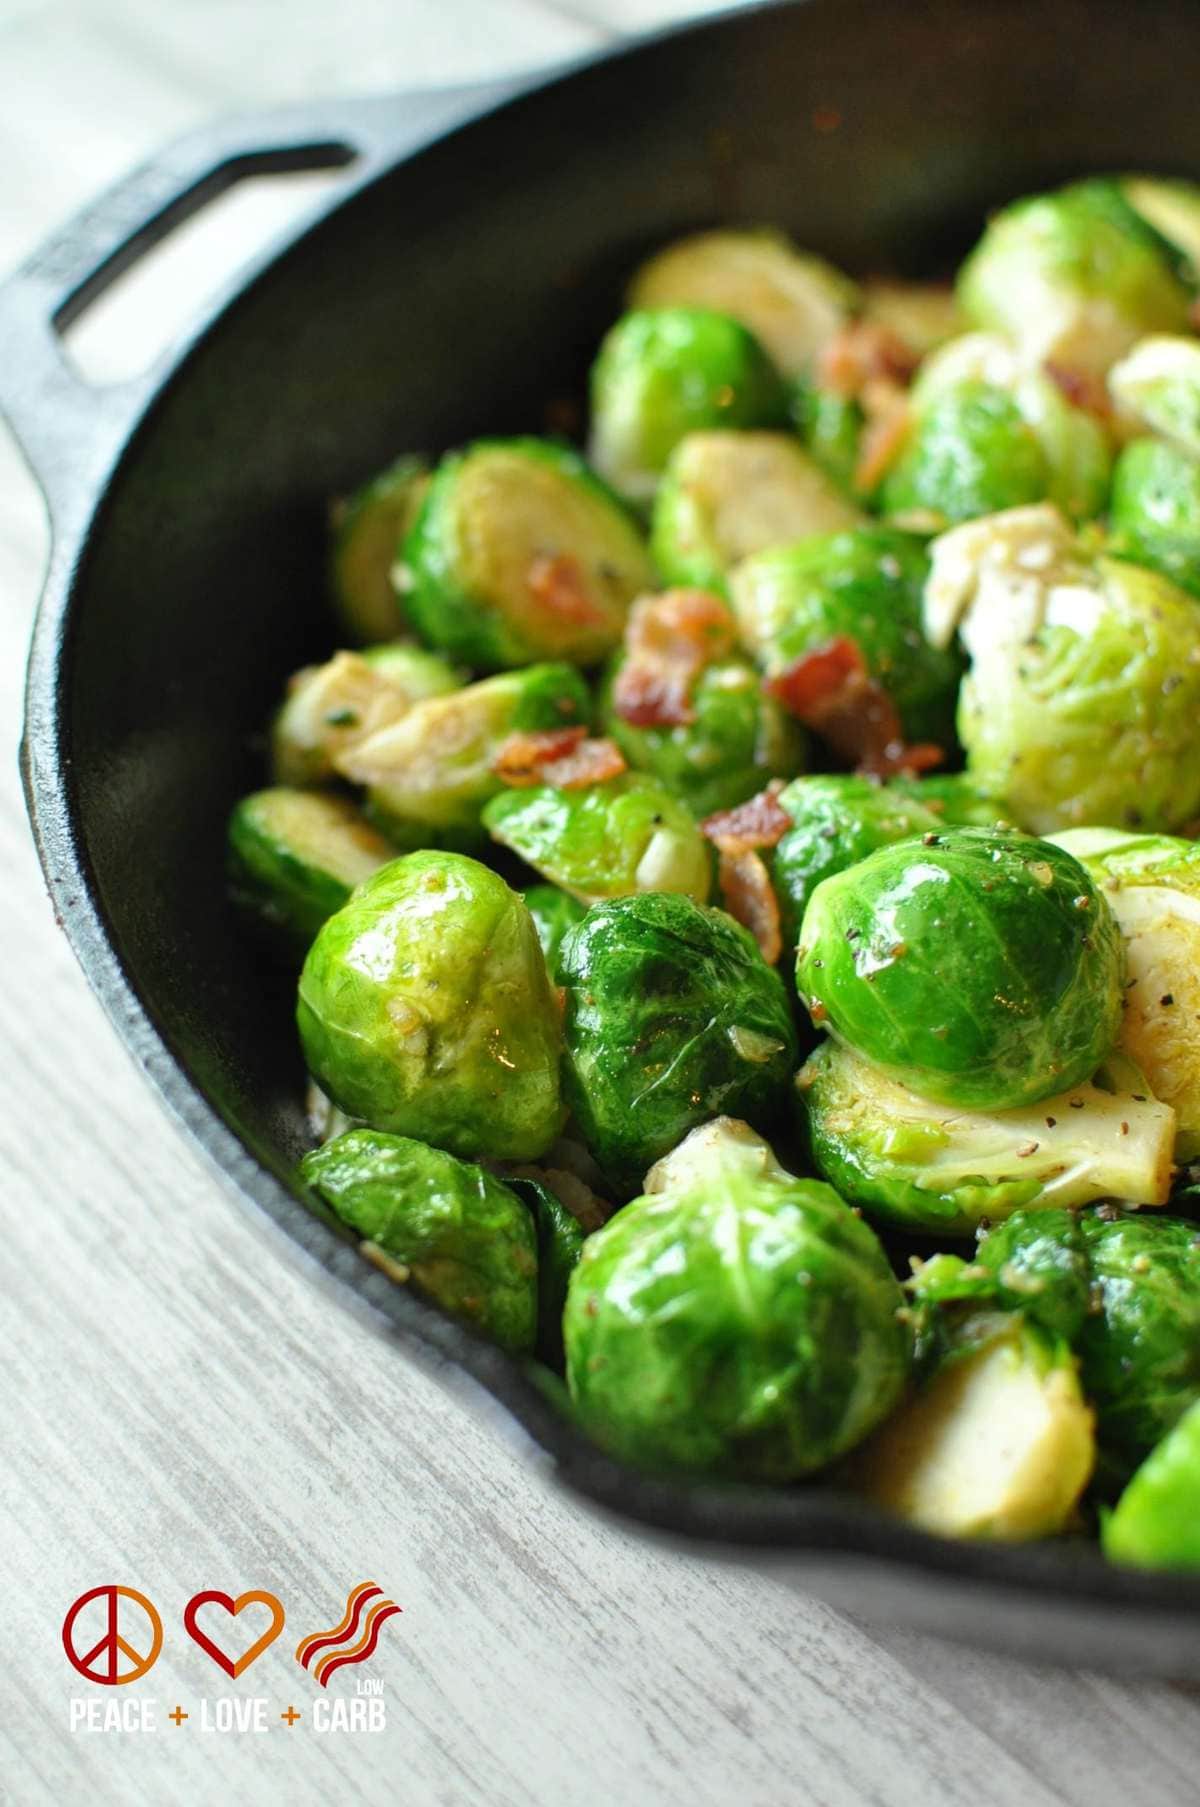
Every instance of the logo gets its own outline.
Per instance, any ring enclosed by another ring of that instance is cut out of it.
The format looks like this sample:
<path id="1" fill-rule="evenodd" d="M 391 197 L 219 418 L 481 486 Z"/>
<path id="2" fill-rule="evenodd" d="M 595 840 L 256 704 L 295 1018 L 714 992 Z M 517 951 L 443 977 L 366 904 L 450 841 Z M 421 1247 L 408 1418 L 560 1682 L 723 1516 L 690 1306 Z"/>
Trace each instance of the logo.
<path id="1" fill-rule="evenodd" d="M 159 1656 L 163 1639 L 162 1619 L 149 1599 L 137 1590 L 119 1586 L 99 1586 L 82 1595 L 71 1607 L 61 1628 L 64 1650 L 73 1667 L 87 1679 L 105 1686 L 120 1686 L 137 1680 L 151 1668 Z M 102 1625 L 102 1636 L 91 1642 L 94 1632 Z M 122 1673 L 122 1658 L 131 1665 Z M 123 1624 L 129 1633 L 128 1639 L 121 1629 Z"/>
<path id="2" fill-rule="evenodd" d="M 285 1622 L 284 1608 L 276 1596 L 264 1590 L 245 1591 L 235 1599 L 226 1593 L 216 1590 L 199 1592 L 188 1602 L 183 1615 L 184 1626 L 190 1637 L 233 1679 L 237 1679 L 280 1634 Z M 235 1619 L 248 1606 L 253 1604 L 265 1605 L 271 1613 L 271 1622 L 258 1638 L 236 1659 L 231 1659 L 225 1652 L 197 1623 L 197 1613 L 202 1606 L 218 1606 Z"/>
<path id="3" fill-rule="evenodd" d="M 364 1582 L 350 1591 L 342 1621 L 330 1632 L 312 1634 L 299 1642 L 295 1653 L 296 1659 L 324 1689 L 333 1673 L 341 1667 L 363 1663 L 374 1653 L 384 1621 L 403 1610 L 384 1595 L 382 1590 L 376 1583 Z"/>

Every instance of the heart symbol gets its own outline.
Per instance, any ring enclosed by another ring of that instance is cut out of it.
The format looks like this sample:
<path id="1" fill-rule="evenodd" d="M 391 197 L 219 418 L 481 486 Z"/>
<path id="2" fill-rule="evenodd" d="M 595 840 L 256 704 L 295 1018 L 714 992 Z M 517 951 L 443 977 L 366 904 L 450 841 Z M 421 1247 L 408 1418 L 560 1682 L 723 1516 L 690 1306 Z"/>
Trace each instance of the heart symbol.
<path id="1" fill-rule="evenodd" d="M 183 1615 L 184 1624 L 189 1636 L 232 1678 L 236 1679 L 281 1634 L 285 1619 L 284 1609 L 278 1598 L 267 1591 L 255 1590 L 244 1592 L 235 1599 L 222 1591 L 208 1590 L 197 1594 L 188 1602 Z M 209 1604 L 218 1605 L 235 1618 L 248 1604 L 260 1603 L 268 1607 L 272 1616 L 271 1624 L 239 1658 L 233 1660 L 198 1627 L 196 1617 L 199 1607 Z"/>

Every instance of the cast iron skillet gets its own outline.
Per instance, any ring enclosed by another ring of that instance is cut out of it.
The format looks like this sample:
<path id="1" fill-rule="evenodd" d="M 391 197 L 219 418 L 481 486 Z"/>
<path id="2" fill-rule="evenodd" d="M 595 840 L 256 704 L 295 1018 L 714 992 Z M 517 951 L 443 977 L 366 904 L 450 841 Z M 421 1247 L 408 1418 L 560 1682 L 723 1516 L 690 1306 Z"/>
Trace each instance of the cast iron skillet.
<path id="1" fill-rule="evenodd" d="M 265 979 L 222 894 L 223 826 L 231 801 L 262 780 L 253 738 L 289 671 L 329 645 L 322 599 L 323 503 L 406 447 L 441 448 L 478 432 L 539 430 L 548 404 L 579 393 L 589 354 L 619 306 L 621 282 L 643 251 L 683 229 L 717 221 L 777 221 L 848 268 L 925 272 L 958 254 L 995 201 L 1100 167 L 1200 172 L 1200 9 L 1183 1 L 809 0 L 808 4 L 736 14 L 605 57 L 516 96 L 498 91 L 312 106 L 203 132 L 169 149 L 70 224 L 0 291 L 0 398 L 49 501 L 54 543 L 31 653 L 24 765 L 30 812 L 52 897 L 83 967 L 138 1062 L 237 1194 L 377 1313 L 385 1332 L 444 1361 L 584 1501 L 716 1555 L 781 1566 L 811 1590 L 865 1612 L 1036 1656 L 1142 1672 L 1200 1675 L 1200 1583 L 1110 1570 L 1089 1546 L 993 1549 L 929 1539 L 820 1488 L 773 1492 L 653 1482 L 598 1455 L 517 1366 L 386 1281 L 288 1188 L 304 1135 L 289 987 Z M 57 332 L 148 244 L 242 173 L 342 164 L 344 191 L 250 269 L 145 378 L 99 392 L 81 386 L 62 357 Z"/>

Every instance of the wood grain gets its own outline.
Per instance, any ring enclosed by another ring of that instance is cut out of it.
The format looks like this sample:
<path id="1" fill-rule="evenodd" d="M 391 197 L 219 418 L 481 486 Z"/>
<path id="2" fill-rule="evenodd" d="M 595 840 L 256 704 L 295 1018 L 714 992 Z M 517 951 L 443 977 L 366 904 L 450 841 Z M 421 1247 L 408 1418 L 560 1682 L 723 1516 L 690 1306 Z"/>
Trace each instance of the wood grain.
<path id="1" fill-rule="evenodd" d="M 47 539 L 39 501 L 10 442 L 0 440 L 0 892 L 5 1085 L 0 1120 L 5 1238 L 0 1324 L 5 1360 L 0 1558 L 0 1796 L 10 1802 L 356 1802 L 459 1807 L 746 1806 L 992 1807 L 1195 1801 L 1200 1707 L 1185 1690 L 1030 1668 L 848 1620 L 776 1580 L 662 1551 L 582 1514 L 547 1483 L 525 1449 L 463 1398 L 452 1377 L 401 1358 L 241 1213 L 164 1119 L 101 1016 L 53 923 L 30 846 L 15 775 L 23 654 Z M 336 90 L 464 79 L 580 51 L 610 35 L 693 10 L 661 0 L 480 1 L 204 6 L 196 0 L 111 0 L 107 7 L 0 0 L 0 268 L 22 256 L 60 217 L 161 139 L 217 110 Z M 254 1690 L 307 1710 L 314 1691 L 290 1658 L 297 1637 L 335 1622 L 349 1585 L 369 1575 L 401 1602 L 370 1671 L 386 1681 L 387 1732 L 323 1738 L 274 1720 L 266 1737 L 206 1737 L 193 1721 L 149 1735 L 72 1735 L 60 1621 L 76 1594 L 110 1580 L 146 1590 L 168 1622 L 165 1649 L 148 1688 L 166 1707 L 221 1692 L 222 1677 L 179 1629 L 182 1606 L 196 1590 L 270 1588 L 286 1602 L 288 1629 L 253 1669 Z"/>

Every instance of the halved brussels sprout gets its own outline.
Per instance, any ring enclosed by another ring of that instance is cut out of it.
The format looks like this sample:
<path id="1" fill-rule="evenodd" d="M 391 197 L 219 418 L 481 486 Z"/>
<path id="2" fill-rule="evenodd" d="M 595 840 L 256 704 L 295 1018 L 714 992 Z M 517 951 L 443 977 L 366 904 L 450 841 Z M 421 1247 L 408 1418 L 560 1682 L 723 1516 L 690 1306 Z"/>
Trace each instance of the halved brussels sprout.
<path id="1" fill-rule="evenodd" d="M 1141 429 L 1151 431 L 1194 455 L 1200 455 L 1200 343 L 1195 338 L 1166 335 L 1153 335 L 1142 340 L 1109 372 L 1108 387 L 1121 416 Z"/>
<path id="2" fill-rule="evenodd" d="M 564 658 L 586 666 L 597 662 L 618 643 L 631 600 L 654 581 L 642 535 L 624 508 L 576 453 L 558 444 L 531 438 L 480 441 L 442 460 L 404 545 L 398 580 L 406 614 L 425 641 L 476 669 L 490 670 Z"/>
<path id="3" fill-rule="evenodd" d="M 604 338 L 590 377 L 591 421 L 588 454 L 593 465 L 618 493 L 637 504 L 649 503 L 673 451 L 687 435 L 705 429 L 770 427 L 784 422 L 787 401 L 780 376 L 755 336 L 731 316 L 703 309 L 675 307 L 637 311 L 624 315 Z"/>
<path id="4" fill-rule="evenodd" d="M 1175 445 L 1149 439 L 1138 439 L 1127 445 L 1118 458 L 1114 472 L 1109 521 L 1112 551 L 1118 556 L 1158 572 L 1195 597 L 1200 597 L 1200 458 Z"/>
<path id="5" fill-rule="evenodd" d="M 228 824 L 228 859 L 231 894 L 236 902 L 273 929 L 280 930 L 291 947 L 305 950 L 325 920 L 347 902 L 354 887 L 394 857 L 394 849 L 367 824 L 354 806 L 341 798 L 280 786 L 255 793 L 238 802 Z"/>
<path id="6" fill-rule="evenodd" d="M 936 540 L 924 607 L 925 631 L 936 646 L 948 646 L 957 626 L 972 663 L 961 689 L 958 725 L 972 780 L 1003 802 L 1007 813 L 1039 834 L 1084 825 L 1176 827 L 1200 814 L 1200 747 L 1194 729 L 1200 706 L 1200 606 L 1157 573 L 1086 551 L 1057 510 L 1042 504 L 959 526 Z"/>
<path id="7" fill-rule="evenodd" d="M 1074 830 L 1054 838 L 1086 866 L 1106 898 L 1124 938 L 1128 975 L 1119 1045 L 1143 1071 L 1150 1090 L 1177 1113 L 1177 1158 L 1185 1163 L 1200 1158 L 1200 955 L 1200 847 L 1195 842 L 1166 837 L 1126 835 L 1102 829 Z"/>
<path id="8" fill-rule="evenodd" d="M 887 527 L 865 527 L 839 534 L 815 536 L 793 546 L 768 549 L 744 561 L 732 575 L 729 587 L 742 638 L 770 678 L 779 676 L 808 655 L 844 638 L 855 643 L 869 674 L 896 704 L 907 740 L 953 744 L 952 719 L 961 666 L 954 652 L 928 644 L 921 629 L 921 597 L 930 566 L 921 543 L 909 534 Z"/>
<path id="9" fill-rule="evenodd" d="M 418 701 L 458 689 L 462 675 L 440 657 L 410 643 L 398 641 L 354 652 L 340 651 L 323 665 L 301 669 L 289 680 L 287 696 L 272 726 L 272 772 L 279 783 L 295 786 L 323 784 L 335 776 L 335 757 L 390 723 L 399 720 Z"/>
<path id="10" fill-rule="evenodd" d="M 694 586 L 725 595 L 728 571 L 744 558 L 767 547 L 793 542 L 812 534 L 838 531 L 858 524 L 864 518 L 790 435 L 780 433 L 716 431 L 689 434 L 676 445 L 655 496 L 650 547 L 661 575 L 670 584 Z"/>
<path id="11" fill-rule="evenodd" d="M 420 852 L 397 859 L 360 886 L 348 904 L 325 923 L 310 950 L 300 981 L 297 1018 L 308 1069 L 335 1104 L 370 1127 L 418 1137 L 457 1154 L 528 1161 L 545 1152 L 562 1125 L 559 1074 L 561 1022 L 534 926 L 524 902 L 492 871 L 470 858 L 450 853 Z"/>
<path id="12" fill-rule="evenodd" d="M 1081 864 L 1055 845 L 1016 832 L 956 827 L 880 849 L 858 864 L 823 881 L 812 895 L 801 927 L 796 982 L 814 1018 L 898 1081 L 936 1102 L 992 1110 L 1016 1109 L 1088 1080 L 1118 1037 L 1125 972 L 1120 932 L 1103 897 Z"/>
<path id="13" fill-rule="evenodd" d="M 532 1351 L 537 1321 L 538 1257 L 532 1215 L 510 1187 L 478 1167 L 408 1137 L 359 1128 L 347 1132 L 304 1156 L 299 1174 L 363 1240 L 367 1251 L 384 1270 L 505 1349 L 519 1354 Z"/>
<path id="14" fill-rule="evenodd" d="M 816 354 L 857 308 L 860 296 L 856 286 L 824 260 L 798 250 L 784 234 L 768 230 L 717 230 L 690 236 L 672 244 L 643 265 L 633 280 L 628 299 L 631 308 L 705 307 L 731 316 L 753 332 L 783 374 L 796 377 L 808 368 Z"/>
<path id="15" fill-rule="evenodd" d="M 394 722 L 335 755 L 338 774 L 367 788 L 372 810 L 392 835 L 409 828 L 478 832 L 483 805 L 505 787 L 492 768 L 503 742 L 512 734 L 586 725 L 591 705 L 587 687 L 579 672 L 567 664 L 549 663 L 503 673 L 419 703 Z"/>
<path id="16" fill-rule="evenodd" d="M 1186 279 L 1194 284 L 1200 271 L 1200 188 L 1190 182 L 1142 176 L 1126 176 L 1119 182 L 1122 194 L 1137 214 L 1170 246 Z"/>
<path id="17" fill-rule="evenodd" d="M 1196 1401 L 1144 1461 L 1125 1488 L 1114 1510 L 1102 1522 L 1101 1538 L 1105 1554 L 1113 1560 L 1133 1566 L 1177 1570 L 1200 1570 L 1200 1401 Z"/>
<path id="18" fill-rule="evenodd" d="M 1097 178 L 1013 203 L 993 216 L 980 242 L 958 273 L 957 294 L 965 316 L 979 326 L 1004 332 L 1019 344 L 1031 363 L 1045 363 L 1101 376 L 1144 333 L 1180 331 L 1187 329 L 1191 290 L 1178 271 L 1178 257 L 1164 238 L 1132 206 L 1115 179 Z"/>
<path id="19" fill-rule="evenodd" d="M 568 1382 L 578 1419 L 607 1451 L 648 1468 L 775 1482 L 799 1479 L 843 1455 L 880 1422 L 903 1391 L 911 1354 L 899 1285 L 874 1234 L 822 1183 L 790 1176 L 747 1126 L 721 1119 L 696 1131 L 647 1178 L 647 1194 L 624 1208 L 587 1242 L 570 1284 L 564 1324 Z"/>
<path id="20" fill-rule="evenodd" d="M 392 578 L 392 570 L 399 557 L 402 544 L 419 508 L 429 481 L 429 469 L 423 458 L 403 455 L 353 495 L 334 504 L 331 513 L 333 536 L 330 560 L 330 585 L 336 613 L 352 645 L 369 644 L 393 639 L 403 622 Z"/>
<path id="21" fill-rule="evenodd" d="M 560 952 L 560 977 L 566 993 L 565 1031 L 567 1054 L 564 1082 L 573 1117 L 606 1178 L 626 1196 L 637 1189 L 650 1166 L 677 1145 L 689 1130 L 717 1113 L 736 1114 L 764 1130 L 782 1113 L 796 1057 L 796 1035 L 788 1000 L 781 977 L 764 962 L 750 934 L 722 911 L 704 908 L 685 896 L 657 894 L 621 898 L 594 908 L 567 937 Z"/>
<path id="22" fill-rule="evenodd" d="M 679 892 L 704 903 L 712 887 L 711 852 L 689 810 L 653 779 L 638 773 L 626 773 L 603 782 L 570 790 L 546 785 L 503 791 L 484 808 L 483 823 L 493 839 L 510 848 L 538 872 L 587 905 L 637 892 Z"/>
<path id="23" fill-rule="evenodd" d="M 902 1405 L 852 1458 L 848 1474 L 852 1484 L 880 1505 L 921 1528 L 940 1535 L 1012 1542 L 1056 1534 L 1068 1526 L 1096 1462 L 1093 1418 L 1081 1392 L 1077 1362 L 1068 1349 L 1018 1314 L 980 1313 L 958 1329 L 955 1346 L 913 1398 Z"/>
<path id="24" fill-rule="evenodd" d="M 568 893 L 553 884 L 531 885 L 523 894 L 534 924 L 550 976 L 557 982 L 559 975 L 559 951 L 566 934 L 581 921 L 586 913 L 586 907 Z"/>
<path id="25" fill-rule="evenodd" d="M 848 1200 L 861 1204 L 874 1215 L 916 1230 L 958 1235 L 1036 1205 L 1077 1206 L 1109 1197 L 1137 1205 L 1161 1206 L 1168 1201 L 1176 1126 L 1173 1109 L 1146 1094 L 1106 1090 L 1087 1081 L 1029 1107 L 989 1112 L 935 1104 L 840 1044 L 827 1040 L 811 1056 L 796 1080 L 814 1166 Z"/>

